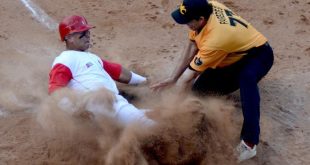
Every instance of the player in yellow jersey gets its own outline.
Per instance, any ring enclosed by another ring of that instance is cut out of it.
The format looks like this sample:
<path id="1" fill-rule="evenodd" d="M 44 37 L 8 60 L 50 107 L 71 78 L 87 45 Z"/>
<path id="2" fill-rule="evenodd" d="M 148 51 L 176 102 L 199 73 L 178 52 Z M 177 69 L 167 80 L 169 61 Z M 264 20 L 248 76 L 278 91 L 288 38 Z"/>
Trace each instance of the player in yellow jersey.
<path id="1" fill-rule="evenodd" d="M 170 85 L 175 84 L 181 89 L 185 89 L 189 87 L 195 92 L 202 94 L 227 94 L 240 89 L 240 95 L 244 120 L 241 132 L 241 141 L 237 148 L 239 155 L 238 160 L 241 161 L 252 158 L 256 155 L 256 146 L 259 142 L 260 126 L 259 127 L 260 113 L 260 97 L 257 83 L 268 73 L 273 64 L 273 52 L 265 37 L 260 33 L 250 24 L 224 5 L 216 1 L 198 0 L 184 0 L 177 10 L 172 12 L 172 16 L 175 21 L 180 24 L 186 24 L 190 29 L 188 43 L 182 55 L 182 59 L 169 78 L 162 81 L 151 86 L 152 89 L 157 90 Z"/>

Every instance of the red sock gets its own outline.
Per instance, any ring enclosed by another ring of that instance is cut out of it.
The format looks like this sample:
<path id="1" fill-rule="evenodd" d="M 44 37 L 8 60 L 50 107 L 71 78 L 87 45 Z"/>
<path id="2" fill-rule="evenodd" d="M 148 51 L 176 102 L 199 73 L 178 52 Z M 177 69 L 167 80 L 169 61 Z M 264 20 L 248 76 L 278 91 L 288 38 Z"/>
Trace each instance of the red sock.
<path id="1" fill-rule="evenodd" d="M 252 144 L 254 143 L 244 141 L 246 145 L 250 147 L 252 150 L 253 148 L 255 145 L 256 144 Z"/>

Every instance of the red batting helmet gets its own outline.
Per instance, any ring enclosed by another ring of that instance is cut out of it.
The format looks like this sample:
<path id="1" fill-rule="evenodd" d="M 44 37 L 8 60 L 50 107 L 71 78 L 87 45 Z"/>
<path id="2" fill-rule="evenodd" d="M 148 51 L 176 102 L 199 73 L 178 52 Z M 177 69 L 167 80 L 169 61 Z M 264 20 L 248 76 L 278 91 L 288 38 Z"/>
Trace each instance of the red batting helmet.
<path id="1" fill-rule="evenodd" d="M 65 18 L 60 22 L 59 27 L 59 34 L 60 32 L 61 41 L 64 41 L 66 35 L 71 34 L 77 32 L 82 32 L 90 29 L 94 27 L 89 25 L 88 25 L 87 21 L 83 16 L 73 15 Z"/>

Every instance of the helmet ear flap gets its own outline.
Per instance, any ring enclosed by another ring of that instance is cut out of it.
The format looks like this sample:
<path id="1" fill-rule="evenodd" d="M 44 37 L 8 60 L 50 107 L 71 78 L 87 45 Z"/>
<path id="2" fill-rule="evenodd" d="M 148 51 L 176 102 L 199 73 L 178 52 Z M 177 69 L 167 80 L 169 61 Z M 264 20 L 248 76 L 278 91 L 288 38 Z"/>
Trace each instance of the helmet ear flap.
<path id="1" fill-rule="evenodd" d="M 67 25 L 65 21 L 62 21 L 59 25 L 59 32 L 61 40 L 61 41 L 65 41 L 65 37 L 69 34 L 70 34 L 71 29 L 68 24 Z"/>

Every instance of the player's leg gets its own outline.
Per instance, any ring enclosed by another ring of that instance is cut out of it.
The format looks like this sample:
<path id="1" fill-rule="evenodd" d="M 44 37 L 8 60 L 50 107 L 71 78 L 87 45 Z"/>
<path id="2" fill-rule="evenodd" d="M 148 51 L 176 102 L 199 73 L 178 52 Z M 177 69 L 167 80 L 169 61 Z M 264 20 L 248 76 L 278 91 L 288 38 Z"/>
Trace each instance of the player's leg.
<path id="1" fill-rule="evenodd" d="M 126 125 L 131 123 L 140 122 L 148 126 L 154 125 L 155 123 L 154 121 L 150 119 L 145 115 L 145 111 L 141 110 L 137 108 L 133 105 L 129 103 L 128 102 L 126 99 L 119 95 L 117 95 L 117 100 L 114 105 L 114 107 L 116 111 L 116 118 L 122 123 Z"/>
<path id="2" fill-rule="evenodd" d="M 241 137 L 244 141 L 249 142 L 253 144 L 258 144 L 259 140 L 260 126 L 259 128 L 260 112 L 260 98 L 259 91 L 257 83 L 267 74 L 271 67 L 273 63 L 273 53 L 271 48 L 269 45 L 265 45 L 258 48 L 255 48 L 248 53 L 247 63 L 244 67 L 240 73 L 240 94 L 244 119 L 244 121 L 241 133 Z"/>

